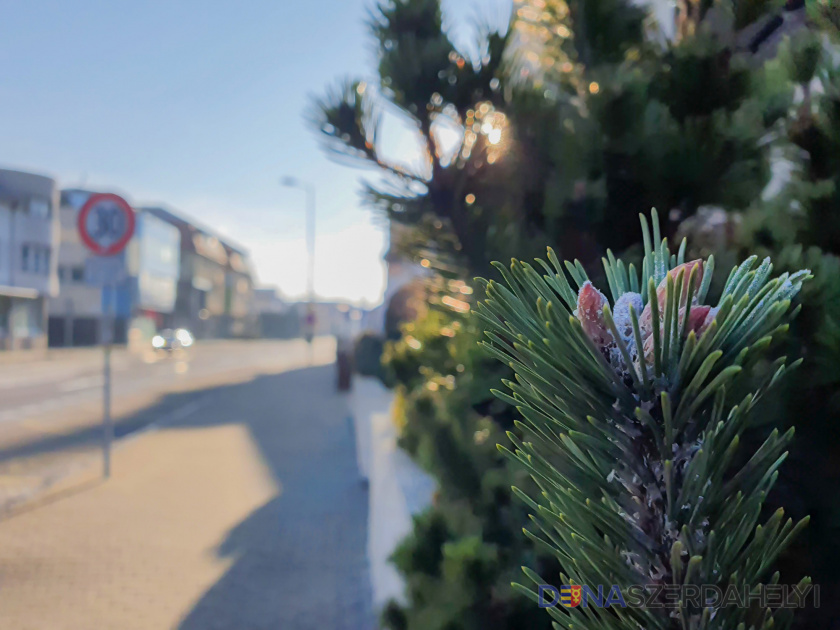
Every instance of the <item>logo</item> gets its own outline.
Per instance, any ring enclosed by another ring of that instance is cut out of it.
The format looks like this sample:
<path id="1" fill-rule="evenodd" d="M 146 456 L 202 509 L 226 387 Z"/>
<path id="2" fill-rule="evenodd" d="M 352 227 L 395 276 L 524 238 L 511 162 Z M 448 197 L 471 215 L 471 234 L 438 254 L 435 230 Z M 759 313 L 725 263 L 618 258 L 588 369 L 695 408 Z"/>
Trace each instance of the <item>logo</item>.
<path id="1" fill-rule="evenodd" d="M 662 584 L 632 585 L 623 589 L 617 585 L 591 587 L 587 585 L 563 585 L 559 587 L 543 584 L 538 586 L 538 604 L 540 608 L 552 608 L 559 605 L 565 608 L 617 608 L 676 609 L 686 606 L 698 608 L 750 608 L 754 603 L 763 608 L 777 609 L 782 608 L 793 609 L 806 607 L 809 601 L 814 608 L 820 608 L 820 586 L 807 583 L 793 586 L 775 584 L 752 586 L 746 585 L 729 585 L 725 588 L 715 585 L 700 585 L 688 584 L 682 585 Z"/>
<path id="2" fill-rule="evenodd" d="M 581 597 L 582 589 L 580 585 L 565 585 L 560 587 L 560 602 L 564 607 L 571 608 L 577 607 L 581 601 Z"/>

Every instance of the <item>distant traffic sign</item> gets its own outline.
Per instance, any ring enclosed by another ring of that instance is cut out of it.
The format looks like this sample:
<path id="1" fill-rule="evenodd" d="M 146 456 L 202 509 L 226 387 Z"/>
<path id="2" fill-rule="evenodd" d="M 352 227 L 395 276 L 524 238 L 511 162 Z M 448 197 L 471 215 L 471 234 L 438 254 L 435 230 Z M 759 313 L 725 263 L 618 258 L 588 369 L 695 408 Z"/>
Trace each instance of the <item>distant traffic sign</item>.
<path id="1" fill-rule="evenodd" d="M 92 252 L 100 256 L 108 256 L 116 254 L 122 251 L 130 240 L 135 228 L 135 218 L 133 209 L 125 200 L 115 194 L 105 193 L 91 195 L 80 211 L 78 217 L 78 228 L 81 239 Z"/>
<path id="2" fill-rule="evenodd" d="M 106 479 L 111 476 L 111 444 L 113 440 L 113 425 L 111 415 L 111 344 L 113 340 L 115 287 L 121 280 L 124 272 L 123 257 L 115 257 L 125 248 L 132 236 L 135 228 L 135 217 L 133 209 L 126 201 L 117 195 L 105 193 L 92 195 L 78 212 L 78 229 L 81 240 L 98 257 L 86 263 L 86 274 L 88 283 L 103 285 L 103 298 L 108 287 L 103 323 L 103 346 L 104 352 L 103 375 L 103 474 Z"/>
<path id="3" fill-rule="evenodd" d="M 127 276 L 126 269 L 126 263 L 123 256 L 98 256 L 86 258 L 84 268 L 84 278 L 86 283 L 94 286 L 103 287 L 119 284 L 125 280 Z"/>

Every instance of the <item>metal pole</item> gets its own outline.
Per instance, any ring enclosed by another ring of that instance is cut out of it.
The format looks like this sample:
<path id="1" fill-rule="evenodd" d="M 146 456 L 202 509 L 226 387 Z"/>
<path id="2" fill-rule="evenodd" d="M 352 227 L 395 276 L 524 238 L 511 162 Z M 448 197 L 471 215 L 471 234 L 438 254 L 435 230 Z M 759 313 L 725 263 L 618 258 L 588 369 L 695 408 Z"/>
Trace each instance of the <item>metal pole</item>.
<path id="1" fill-rule="evenodd" d="M 315 248 L 316 206 L 315 189 L 313 185 L 306 185 L 307 201 L 307 238 L 308 260 L 307 281 L 308 317 L 314 317 L 314 304 L 315 300 L 314 279 Z M 311 365 L 314 361 L 314 341 L 315 323 L 312 323 L 311 335 L 309 341 L 309 361 Z"/>
<path id="2" fill-rule="evenodd" d="M 314 278 L 315 244 L 316 214 L 316 203 L 314 186 L 309 185 L 307 188 L 307 236 L 308 258 L 307 293 L 310 306 L 314 303 Z"/>
<path id="3" fill-rule="evenodd" d="M 308 343 L 310 364 L 313 359 L 314 321 L 315 317 L 314 312 L 315 294 L 314 281 L 315 245 L 316 215 L 316 209 L 315 186 L 291 176 L 284 176 L 280 181 L 283 186 L 298 188 L 304 190 L 306 194 L 306 230 L 307 252 L 308 259 L 307 264 L 307 301 L 304 322 L 304 333 Z"/>
<path id="4" fill-rule="evenodd" d="M 68 298 L 66 301 L 66 312 L 64 332 L 64 347 L 73 347 L 73 317 L 74 303 L 72 298 Z"/>
<path id="5" fill-rule="evenodd" d="M 103 476 L 107 479 L 111 474 L 111 444 L 113 440 L 113 427 L 111 415 L 111 347 L 113 336 L 113 304 L 115 289 L 115 284 L 105 285 L 108 290 L 103 341 L 104 354 L 103 375 Z"/>
<path id="6" fill-rule="evenodd" d="M 15 287 L 15 275 L 16 264 L 20 250 L 16 241 L 16 219 L 17 211 L 14 206 L 10 211 L 10 216 L 9 220 L 10 224 L 9 257 L 9 286 Z M 14 329 L 15 297 L 9 297 L 9 307 L 7 319 L 7 350 L 15 350 L 14 337 Z"/>

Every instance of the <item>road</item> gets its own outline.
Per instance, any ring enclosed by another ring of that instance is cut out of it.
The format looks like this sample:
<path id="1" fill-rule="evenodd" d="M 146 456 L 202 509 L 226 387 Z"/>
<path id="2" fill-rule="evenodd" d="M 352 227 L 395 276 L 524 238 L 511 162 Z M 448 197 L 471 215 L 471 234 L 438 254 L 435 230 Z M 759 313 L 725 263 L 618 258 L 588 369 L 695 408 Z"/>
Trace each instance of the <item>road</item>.
<path id="1" fill-rule="evenodd" d="M 358 470 L 347 397 L 335 391 L 334 345 L 325 339 L 316 345 L 311 367 L 303 344 L 268 342 L 207 344 L 196 351 L 185 369 L 175 363 L 143 364 L 127 356 L 121 358 L 116 388 L 135 403 L 121 403 L 120 432 L 135 431 L 118 442 L 114 452 L 112 478 L 102 482 L 97 469 L 72 473 L 47 493 L 0 517 L 0 627 L 18 630 L 162 629 L 195 630 L 371 630 L 374 626 L 366 548 L 368 495 Z M 38 451 L 95 449 L 97 434 L 89 423 L 99 418 L 82 413 L 87 403 L 98 403 L 96 391 L 87 392 L 97 361 L 61 358 L 60 364 L 18 372 L 20 391 L 32 386 L 26 375 L 41 379 L 35 389 L 43 391 L 42 402 L 80 400 L 72 413 L 43 412 L 62 430 L 40 436 L 32 435 L 17 447 L 17 459 L 38 459 Z M 8 433 L 28 416 L 20 410 L 33 403 L 15 394 L 5 408 Z M 137 430 L 154 421 L 156 430 Z"/>
<path id="2" fill-rule="evenodd" d="M 102 350 L 94 348 L 55 351 L 46 359 L 27 362 L 0 364 L 0 513 L 42 491 L 75 467 L 89 464 L 92 457 L 99 457 L 102 432 Z M 334 360 L 334 341 L 325 338 L 316 340 L 312 350 L 301 340 L 216 340 L 196 343 L 194 347 L 176 356 L 147 352 L 136 354 L 120 349 L 114 351 L 112 363 L 113 410 L 117 438 L 151 425 L 174 420 L 193 409 L 217 387 L 247 380 L 261 374 L 275 373 L 311 363 L 323 365 Z"/>

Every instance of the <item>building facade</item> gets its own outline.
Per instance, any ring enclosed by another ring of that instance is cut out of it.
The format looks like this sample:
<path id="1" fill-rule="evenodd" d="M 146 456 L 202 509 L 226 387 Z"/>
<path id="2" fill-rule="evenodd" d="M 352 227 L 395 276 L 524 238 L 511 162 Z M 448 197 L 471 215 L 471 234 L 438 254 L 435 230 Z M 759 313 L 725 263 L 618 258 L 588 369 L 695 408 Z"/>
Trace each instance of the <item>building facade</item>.
<path id="1" fill-rule="evenodd" d="M 280 338 L 285 339 L 298 337 L 302 335 L 302 330 L 299 313 L 295 307 L 284 300 L 276 287 L 254 288 L 253 312 L 257 320 L 258 336 L 265 338 Z"/>
<path id="2" fill-rule="evenodd" d="M 177 228 L 150 213 L 140 210 L 137 214 L 137 220 L 135 237 L 129 245 L 127 265 L 129 273 L 134 280 L 132 284 L 133 310 L 132 314 L 135 320 L 146 320 L 154 330 L 173 326 L 180 266 L 181 235 Z"/>
<path id="3" fill-rule="evenodd" d="M 0 350 L 32 349 L 45 347 L 47 340 L 47 300 L 58 292 L 57 264 L 58 232 L 58 191 L 54 179 L 36 174 L 0 169 Z"/>
<path id="4" fill-rule="evenodd" d="M 258 336 L 258 321 L 254 311 L 254 295 L 253 274 L 249 260 L 246 252 L 227 243 L 223 243 L 227 254 L 225 312 L 225 336 L 238 338 L 247 337 L 251 338 Z"/>
<path id="5" fill-rule="evenodd" d="M 187 328 L 198 338 L 249 337 L 257 332 L 256 319 L 253 312 L 253 276 L 246 252 L 223 241 L 219 237 L 164 208 L 151 207 L 142 209 L 178 229 L 180 234 L 180 270 L 177 285 L 177 294 L 173 317 L 173 326 Z"/>

